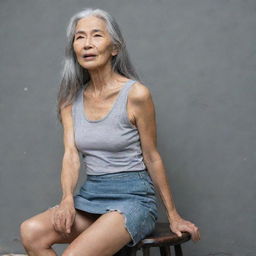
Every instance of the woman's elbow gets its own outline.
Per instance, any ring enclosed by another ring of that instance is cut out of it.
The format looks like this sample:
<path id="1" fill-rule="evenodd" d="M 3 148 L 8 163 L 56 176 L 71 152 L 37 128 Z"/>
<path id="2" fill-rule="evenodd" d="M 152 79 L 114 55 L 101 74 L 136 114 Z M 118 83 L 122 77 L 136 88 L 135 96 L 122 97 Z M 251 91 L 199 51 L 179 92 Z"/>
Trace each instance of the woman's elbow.
<path id="1" fill-rule="evenodd" d="M 162 159 L 160 153 L 156 150 L 149 152 L 145 154 L 143 154 L 143 157 L 146 164 L 151 164 L 157 161 L 163 160 Z"/>
<path id="2" fill-rule="evenodd" d="M 80 168 L 80 160 L 78 152 L 75 150 L 67 150 L 64 152 L 63 161 L 68 161 L 68 162 L 76 167 Z"/>

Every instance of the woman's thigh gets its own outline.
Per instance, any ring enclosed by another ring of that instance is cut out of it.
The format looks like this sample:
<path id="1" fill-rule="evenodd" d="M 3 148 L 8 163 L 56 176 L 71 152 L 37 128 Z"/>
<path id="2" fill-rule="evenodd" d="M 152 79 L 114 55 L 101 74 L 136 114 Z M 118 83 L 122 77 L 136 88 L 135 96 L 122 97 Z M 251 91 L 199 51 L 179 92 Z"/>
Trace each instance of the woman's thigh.
<path id="1" fill-rule="evenodd" d="M 66 249 L 63 254 L 63 256 L 67 256 L 72 255 L 77 256 L 81 256 L 85 255 L 90 256 L 106 256 L 113 255 L 126 245 L 127 243 L 131 241 L 131 237 L 126 228 L 125 227 L 125 219 L 123 215 L 117 211 L 111 211 L 101 215 L 92 225 L 78 236 Z"/>
<path id="2" fill-rule="evenodd" d="M 53 218 L 56 207 L 47 209 L 43 212 L 36 215 L 24 221 L 21 225 L 21 234 L 23 242 L 31 242 L 35 241 L 43 246 L 50 246 L 56 243 L 69 243 L 73 241 L 78 235 L 86 229 L 94 222 L 100 217 L 100 214 L 93 214 L 77 210 L 76 211 L 76 215 L 73 224 L 71 228 L 71 233 L 67 234 L 55 231 L 53 224 Z"/>

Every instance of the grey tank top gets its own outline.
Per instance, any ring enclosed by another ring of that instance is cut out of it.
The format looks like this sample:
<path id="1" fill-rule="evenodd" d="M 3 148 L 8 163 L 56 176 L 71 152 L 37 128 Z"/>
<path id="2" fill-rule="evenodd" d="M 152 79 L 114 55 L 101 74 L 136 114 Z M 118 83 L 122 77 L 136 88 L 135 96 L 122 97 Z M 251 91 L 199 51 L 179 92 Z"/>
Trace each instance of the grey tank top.
<path id="1" fill-rule="evenodd" d="M 127 171 L 133 171 L 142 170 L 146 168 L 144 163 L 138 130 L 129 120 L 126 108 L 129 90 L 136 81 L 130 79 L 121 88 L 112 108 L 105 117 L 99 120 L 88 120 L 84 110 L 84 96 L 83 98 L 84 87 L 79 91 L 72 105 L 72 111 L 74 128 L 75 142 L 77 148 L 82 154 L 83 163 L 87 174 L 90 175 L 99 175 Z"/>

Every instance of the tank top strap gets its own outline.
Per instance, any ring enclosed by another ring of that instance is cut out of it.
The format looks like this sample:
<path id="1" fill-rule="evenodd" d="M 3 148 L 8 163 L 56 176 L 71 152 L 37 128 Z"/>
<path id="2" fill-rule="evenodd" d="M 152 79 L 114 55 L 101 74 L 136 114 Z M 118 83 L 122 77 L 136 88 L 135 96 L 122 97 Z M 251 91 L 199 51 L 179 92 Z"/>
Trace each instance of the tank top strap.
<path id="1" fill-rule="evenodd" d="M 115 115 L 122 119 L 125 119 L 123 120 L 128 121 L 127 118 L 128 120 L 127 106 L 126 108 L 127 104 L 128 94 L 130 89 L 132 86 L 136 81 L 131 79 L 124 85 L 124 88 L 122 88 L 122 91 L 118 100 L 116 103 L 115 108 Z"/>
<path id="2" fill-rule="evenodd" d="M 119 98 L 117 103 L 116 106 L 118 109 L 122 108 L 125 104 L 126 106 L 126 101 L 128 96 L 129 90 L 136 81 L 131 79 L 124 85 L 124 88 L 122 88 L 122 91 Z"/>
<path id="3" fill-rule="evenodd" d="M 83 95 L 84 87 L 81 87 L 77 94 L 76 99 L 74 103 L 74 108 L 76 117 L 81 120 L 83 120 L 83 106 L 82 108 L 83 101 L 83 97 L 82 99 Z"/>

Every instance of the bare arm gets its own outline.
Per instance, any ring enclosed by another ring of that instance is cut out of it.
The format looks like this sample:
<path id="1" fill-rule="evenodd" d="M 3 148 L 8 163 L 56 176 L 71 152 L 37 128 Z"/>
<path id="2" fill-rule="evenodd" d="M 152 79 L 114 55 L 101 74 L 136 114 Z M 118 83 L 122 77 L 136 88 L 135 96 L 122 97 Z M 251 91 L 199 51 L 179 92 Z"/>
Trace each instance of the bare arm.
<path id="1" fill-rule="evenodd" d="M 155 111 L 153 101 L 149 89 L 145 86 L 141 84 L 137 83 L 131 91 L 131 95 L 130 96 L 133 113 L 140 136 L 143 155 L 144 161 L 146 165 L 150 175 L 159 194 L 164 204 L 166 212 L 170 225 L 171 230 L 179 236 L 181 235 L 181 231 L 187 231 L 191 233 L 193 240 L 199 240 L 200 236 L 198 228 L 192 223 L 181 218 L 176 209 L 171 191 L 170 185 L 168 183 L 166 172 L 163 161 L 157 149 L 156 126 L 155 115 Z"/>
<path id="2" fill-rule="evenodd" d="M 80 163 L 79 154 L 74 141 L 74 132 L 72 116 L 72 105 L 70 105 L 62 109 L 61 113 L 64 132 L 64 154 L 62 163 L 61 180 L 62 190 L 63 194 L 62 196 L 62 200 L 65 200 L 67 198 L 73 197 L 73 193 L 78 180 L 79 173 L 80 167 Z"/>
<path id="3" fill-rule="evenodd" d="M 72 105 L 69 105 L 64 108 L 61 111 L 62 122 L 64 131 L 64 154 L 62 164 L 61 177 L 62 195 L 62 199 L 57 210 L 55 211 L 54 222 L 54 227 L 56 231 L 67 233 L 71 233 L 71 227 L 75 218 L 75 214 L 76 212 L 74 206 L 73 193 L 77 183 L 79 175 L 80 165 L 79 153 L 75 145 L 74 138 L 74 133 L 72 117 Z"/>

